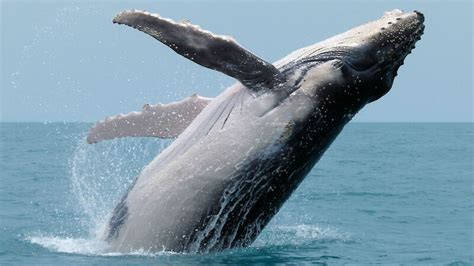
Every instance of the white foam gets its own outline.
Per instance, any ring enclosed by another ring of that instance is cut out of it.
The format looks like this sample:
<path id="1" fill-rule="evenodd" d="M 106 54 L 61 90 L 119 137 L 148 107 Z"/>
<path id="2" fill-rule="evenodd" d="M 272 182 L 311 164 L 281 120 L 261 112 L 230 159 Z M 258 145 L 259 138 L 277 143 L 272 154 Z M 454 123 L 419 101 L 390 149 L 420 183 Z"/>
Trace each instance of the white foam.
<path id="1" fill-rule="evenodd" d="M 24 239 L 33 244 L 39 245 L 51 251 L 56 252 L 84 255 L 107 256 L 145 256 L 150 257 L 174 255 L 178 253 L 167 251 L 153 252 L 149 252 L 143 249 L 132 251 L 126 253 L 112 252 L 108 252 L 108 243 L 104 241 L 97 239 L 74 238 L 68 237 L 60 237 L 39 235 L 37 236 L 30 236 Z"/>
<path id="2" fill-rule="evenodd" d="M 255 242 L 252 246 L 259 247 L 293 245 L 302 245 L 314 242 L 344 242 L 351 241 L 352 238 L 350 234 L 341 231 L 336 228 L 328 226 L 324 226 L 301 224 L 299 225 L 281 225 L 271 226 L 265 230 L 259 238 Z M 110 252 L 108 243 L 102 240 L 94 238 L 89 239 L 85 238 L 61 237 L 38 234 L 26 237 L 26 241 L 43 247 L 53 252 L 57 252 L 84 255 L 105 256 L 144 256 L 148 257 L 167 256 L 181 254 L 176 252 L 166 251 L 153 252 L 141 249 L 128 252 Z"/>
<path id="3" fill-rule="evenodd" d="M 88 255 L 104 254 L 107 247 L 107 242 L 94 239 L 75 238 L 63 237 L 65 238 L 50 236 L 30 236 L 25 239 L 30 242 L 44 247 L 52 251 L 58 252 L 69 253 L 81 254 Z"/>

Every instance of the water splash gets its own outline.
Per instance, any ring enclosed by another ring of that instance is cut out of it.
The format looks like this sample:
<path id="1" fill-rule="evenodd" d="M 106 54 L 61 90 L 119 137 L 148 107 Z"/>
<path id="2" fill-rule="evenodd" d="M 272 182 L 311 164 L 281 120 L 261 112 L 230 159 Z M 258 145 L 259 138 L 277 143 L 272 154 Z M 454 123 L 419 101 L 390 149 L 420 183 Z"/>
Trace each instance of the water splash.
<path id="1" fill-rule="evenodd" d="M 146 138 L 129 138 L 117 139 L 92 145 L 87 144 L 84 133 L 75 139 L 76 145 L 69 160 L 70 188 L 70 198 L 65 199 L 65 205 L 70 205 L 76 210 L 78 218 L 75 223 L 64 225 L 59 221 L 58 227 L 74 227 L 74 230 L 66 228 L 60 232 L 48 232 L 34 233 L 23 238 L 28 242 L 42 246 L 52 251 L 90 255 L 125 255 L 123 254 L 107 252 L 107 243 L 102 240 L 108 221 L 113 209 L 140 171 L 145 166 L 158 154 L 171 143 L 171 140 L 166 140 Z M 152 256 L 157 255 L 141 250 L 127 254 Z M 67 234 L 63 232 L 80 232 L 77 234 Z"/>
<path id="2" fill-rule="evenodd" d="M 170 141 L 154 139 L 135 138 L 133 139 L 118 139 L 93 145 L 88 145 L 84 139 L 80 139 L 78 144 L 70 161 L 71 190 L 74 198 L 84 215 L 81 221 L 81 227 L 86 230 L 89 236 L 97 238 L 101 237 L 103 233 L 109 217 L 114 207 L 144 166 L 148 163 L 162 150 L 170 143 Z"/>
<path id="3" fill-rule="evenodd" d="M 125 253 L 113 252 L 109 252 L 107 242 L 97 239 L 75 238 L 40 235 L 27 237 L 25 240 L 33 244 L 36 244 L 44 247 L 51 251 L 57 252 L 83 255 L 106 256 L 144 256 L 148 257 L 165 256 L 177 254 L 177 253 L 169 251 L 150 252 L 142 249 Z"/>
<path id="4" fill-rule="evenodd" d="M 106 242 L 95 239 L 76 238 L 49 236 L 40 235 L 36 236 L 31 236 L 26 238 L 27 241 L 44 247 L 52 251 L 58 252 L 80 254 L 85 255 L 89 255 L 106 254 L 105 251 L 107 248 L 107 244 Z"/>

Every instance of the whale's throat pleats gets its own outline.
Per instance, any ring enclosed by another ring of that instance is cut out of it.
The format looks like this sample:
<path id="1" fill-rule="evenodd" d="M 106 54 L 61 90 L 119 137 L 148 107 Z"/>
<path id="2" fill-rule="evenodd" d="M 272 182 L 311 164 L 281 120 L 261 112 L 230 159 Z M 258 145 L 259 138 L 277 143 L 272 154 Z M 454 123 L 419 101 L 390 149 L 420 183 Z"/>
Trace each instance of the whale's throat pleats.
<path id="1" fill-rule="evenodd" d="M 126 11 L 119 14 L 114 18 L 113 22 L 130 26 L 148 34 L 169 47 L 182 56 L 198 64 L 211 69 L 219 71 L 238 80 L 249 89 L 256 92 L 274 87 L 278 83 L 282 81 L 282 76 L 278 70 L 270 63 L 263 60 L 242 47 L 232 38 L 227 36 L 217 35 L 209 31 L 203 30 L 197 26 L 185 22 L 179 23 L 169 19 L 163 18 L 156 14 L 152 14 L 141 11 Z"/>

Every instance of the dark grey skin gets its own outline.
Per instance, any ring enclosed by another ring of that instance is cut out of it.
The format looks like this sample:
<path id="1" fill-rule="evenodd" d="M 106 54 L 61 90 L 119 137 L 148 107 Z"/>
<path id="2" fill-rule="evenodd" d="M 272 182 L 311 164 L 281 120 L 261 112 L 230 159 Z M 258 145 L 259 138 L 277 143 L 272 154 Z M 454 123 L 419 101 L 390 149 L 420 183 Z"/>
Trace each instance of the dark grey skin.
<path id="1" fill-rule="evenodd" d="M 168 250 L 178 252 L 209 252 L 250 245 L 310 171 L 345 125 L 365 105 L 380 98 L 389 91 L 399 68 L 423 32 L 423 16 L 420 12 L 405 13 L 395 10 L 385 13 L 384 17 L 317 44 L 296 51 L 274 64 L 267 63 L 241 47 L 230 38 L 215 35 L 188 24 L 182 24 L 140 11 L 127 11 L 116 16 L 114 22 L 131 26 L 145 32 L 170 47 L 179 54 L 203 66 L 219 71 L 235 78 L 239 81 L 210 102 L 176 140 L 142 171 L 113 213 L 105 238 L 109 242 L 111 251 L 127 252 L 140 249 L 151 251 Z"/>

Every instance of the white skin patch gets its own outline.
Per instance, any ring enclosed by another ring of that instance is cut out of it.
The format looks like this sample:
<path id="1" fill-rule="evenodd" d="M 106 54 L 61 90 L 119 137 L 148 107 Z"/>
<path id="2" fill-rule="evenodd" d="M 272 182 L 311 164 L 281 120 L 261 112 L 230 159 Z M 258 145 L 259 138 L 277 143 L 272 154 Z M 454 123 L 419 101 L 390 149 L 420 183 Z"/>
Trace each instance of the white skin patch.
<path id="1" fill-rule="evenodd" d="M 298 79 L 301 75 L 301 69 L 297 69 L 291 77 L 289 77 L 288 81 L 288 85 L 291 86 L 295 86 Z"/>
<path id="2" fill-rule="evenodd" d="M 339 83 L 343 78 L 342 72 L 340 68 L 335 67 L 334 62 L 337 60 L 331 60 L 315 67 L 314 67 L 308 71 L 302 80 L 300 90 L 307 95 L 311 97 L 311 96 L 315 95 L 317 88 L 326 84 L 330 85 L 333 84 Z"/>

